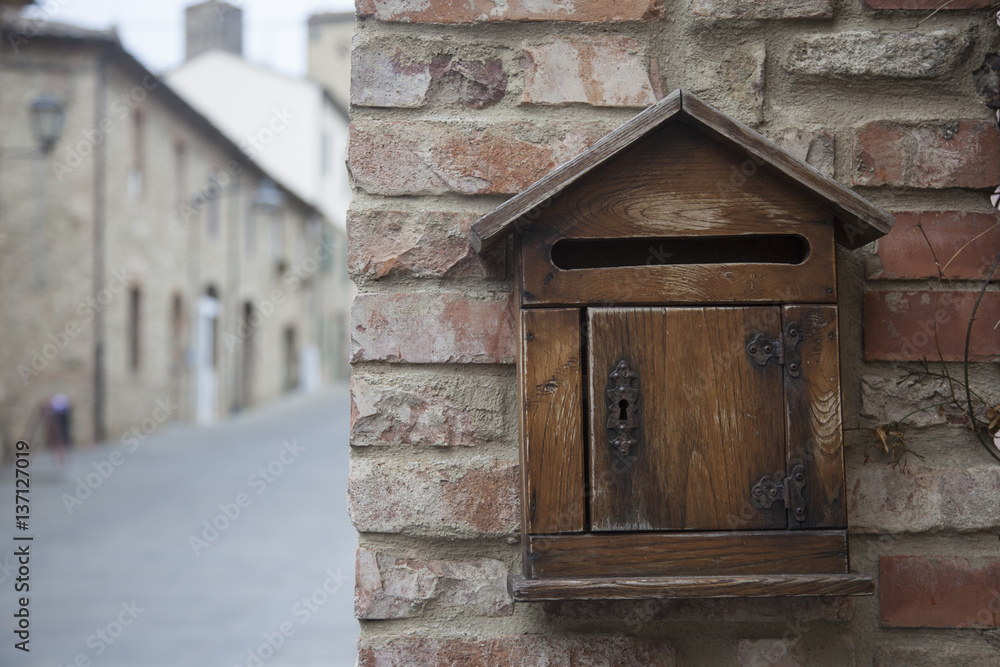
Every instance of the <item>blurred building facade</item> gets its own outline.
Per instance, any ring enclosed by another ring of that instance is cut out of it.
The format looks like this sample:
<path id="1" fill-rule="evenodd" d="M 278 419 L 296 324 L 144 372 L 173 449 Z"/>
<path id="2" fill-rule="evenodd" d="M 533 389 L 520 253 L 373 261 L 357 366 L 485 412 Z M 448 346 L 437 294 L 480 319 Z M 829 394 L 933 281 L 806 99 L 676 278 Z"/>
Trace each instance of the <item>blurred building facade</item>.
<path id="1" fill-rule="evenodd" d="M 356 18 L 353 12 L 316 13 L 308 19 L 307 77 L 321 84 L 343 108 L 350 108 L 350 73 L 352 42 Z"/>
<path id="2" fill-rule="evenodd" d="M 25 22 L 8 12 L 0 23 L 0 38 L 12 47 L 0 52 L 0 309 L 4 323 L 0 346 L 0 434 L 6 442 L 21 436 L 35 406 L 55 394 L 65 394 L 73 405 L 75 437 L 80 441 L 115 439 L 137 428 L 146 433 L 173 419 L 206 422 L 244 408 L 264 403 L 287 391 L 315 385 L 343 370 L 347 351 L 337 352 L 328 297 L 347 288 L 343 233 L 327 223 L 322 212 L 260 166 L 249 154 L 123 49 L 113 33 L 90 31 L 53 23 Z M 31 126 L 40 101 L 55 101 L 65 111 L 61 136 L 44 152 Z"/>
<path id="3" fill-rule="evenodd" d="M 339 240 L 346 238 L 346 211 L 352 195 L 346 164 L 349 124 L 349 114 L 345 106 L 337 102 L 321 84 L 308 79 L 288 76 L 245 61 L 240 50 L 216 47 L 189 58 L 180 66 L 166 75 L 166 80 L 174 90 L 222 131 L 256 162 L 302 199 L 317 207 L 324 219 L 322 234 Z M 325 292 L 320 307 L 325 321 L 331 323 L 322 339 L 323 358 L 331 360 L 329 371 L 336 378 L 348 377 L 349 311 L 355 288 L 342 272 L 343 282 Z M 189 40 L 195 35 L 216 35 L 215 42 L 224 42 L 232 30 L 243 24 L 219 20 L 241 10 L 225 3 L 211 0 L 189 8 L 185 15 L 185 32 Z M 341 265 L 346 262 L 346 243 L 337 243 L 337 248 L 345 254 L 340 257 Z M 349 71 L 348 61 L 341 64 Z M 233 42 L 242 44 L 242 36 Z"/>
<path id="4" fill-rule="evenodd" d="M 208 1 L 185 7 L 185 58 L 189 60 L 203 53 L 213 50 L 220 50 L 238 55 L 242 54 L 243 35 L 242 26 L 242 9 L 228 3 L 215 0 Z"/>

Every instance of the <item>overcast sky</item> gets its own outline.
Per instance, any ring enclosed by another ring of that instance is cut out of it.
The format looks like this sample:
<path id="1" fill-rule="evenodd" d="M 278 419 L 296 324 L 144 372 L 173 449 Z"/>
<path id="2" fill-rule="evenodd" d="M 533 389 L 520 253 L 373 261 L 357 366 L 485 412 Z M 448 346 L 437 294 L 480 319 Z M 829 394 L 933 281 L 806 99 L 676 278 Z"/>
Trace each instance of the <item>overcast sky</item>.
<path id="1" fill-rule="evenodd" d="M 193 0 L 36 0 L 38 6 L 27 10 L 28 15 L 46 16 L 50 20 L 96 28 L 116 26 L 124 46 L 154 72 L 163 73 L 182 63 L 184 47 L 183 18 L 185 6 L 197 3 Z M 306 67 L 306 20 L 310 14 L 327 11 L 353 11 L 353 0 L 230 0 L 230 4 L 243 8 L 244 32 L 244 55 L 247 60 L 291 75 L 304 75 Z"/>

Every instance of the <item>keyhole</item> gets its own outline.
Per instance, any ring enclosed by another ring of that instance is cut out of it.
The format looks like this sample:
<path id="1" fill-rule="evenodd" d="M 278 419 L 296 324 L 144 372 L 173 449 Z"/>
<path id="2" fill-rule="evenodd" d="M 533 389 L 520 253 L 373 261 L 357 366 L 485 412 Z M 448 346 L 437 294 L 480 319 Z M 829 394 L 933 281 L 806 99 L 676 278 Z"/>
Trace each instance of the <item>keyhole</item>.
<path id="1" fill-rule="evenodd" d="M 626 399 L 622 399 L 619 403 L 620 412 L 619 421 L 627 421 L 627 411 L 629 403 Z"/>

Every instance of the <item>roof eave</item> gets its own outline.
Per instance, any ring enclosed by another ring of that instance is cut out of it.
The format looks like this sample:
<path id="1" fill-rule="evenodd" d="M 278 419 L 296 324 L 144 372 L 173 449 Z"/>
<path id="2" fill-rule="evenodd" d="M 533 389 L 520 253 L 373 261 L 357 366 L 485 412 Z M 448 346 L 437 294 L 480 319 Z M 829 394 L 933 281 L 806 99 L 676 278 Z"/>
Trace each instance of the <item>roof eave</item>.
<path id="1" fill-rule="evenodd" d="M 591 147 L 557 168 L 474 223 L 469 234 L 470 244 L 477 253 L 531 222 L 537 215 L 532 215 L 579 178 L 610 159 L 642 137 L 676 116 L 681 121 L 707 132 L 717 140 L 735 150 L 747 153 L 771 168 L 777 176 L 804 190 L 823 208 L 829 210 L 837 222 L 837 242 L 849 248 L 857 248 L 882 236 L 890 230 L 894 222 L 893 216 L 862 198 L 838 182 L 816 171 L 812 166 L 793 156 L 751 129 L 733 120 L 687 91 L 676 90 L 661 101 L 641 112 L 597 142 Z"/>

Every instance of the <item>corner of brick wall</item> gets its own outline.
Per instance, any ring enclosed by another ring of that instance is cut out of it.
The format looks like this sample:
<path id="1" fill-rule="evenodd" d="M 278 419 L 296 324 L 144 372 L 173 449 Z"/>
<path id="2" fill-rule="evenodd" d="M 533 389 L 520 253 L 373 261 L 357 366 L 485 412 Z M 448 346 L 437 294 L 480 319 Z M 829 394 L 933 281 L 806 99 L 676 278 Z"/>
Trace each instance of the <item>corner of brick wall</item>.
<path id="1" fill-rule="evenodd" d="M 352 63 L 352 119 L 349 166 L 356 193 L 349 215 L 349 270 L 359 289 L 352 312 L 352 398 L 350 512 L 360 534 L 355 611 L 362 625 L 359 665 L 675 665 L 931 665 L 938 651 L 973 664 L 990 664 L 990 648 L 974 629 L 997 627 L 995 531 L 1000 527 L 1000 467 L 979 449 L 960 410 L 945 406 L 912 416 L 905 430 L 915 452 L 906 475 L 886 466 L 877 452 L 863 462 L 869 427 L 893 421 L 920 406 L 948 400 L 944 383 L 905 381 L 903 366 L 940 350 L 953 372 L 963 351 L 967 316 L 1000 240 L 988 194 L 1000 181 L 1000 132 L 973 84 L 987 54 L 1000 50 L 999 33 L 981 0 L 958 0 L 913 31 L 930 0 L 776 0 L 696 0 L 676 7 L 657 0 L 473 3 L 359 0 Z M 505 576 L 520 569 L 516 414 L 513 361 L 515 300 L 507 245 L 476 255 L 465 238 L 475 219 L 589 145 L 642 108 L 681 86 L 897 215 L 895 230 L 839 267 L 853 291 L 843 302 L 857 312 L 842 313 L 845 405 L 858 407 L 843 421 L 862 430 L 848 432 L 848 491 L 854 568 L 878 577 L 879 591 L 873 599 L 646 601 L 642 602 L 513 604 Z M 1000 295 L 995 284 L 983 300 L 971 347 L 974 379 L 994 399 L 998 389 Z M 918 224 L 935 248 L 940 265 L 960 249 L 941 281 Z M 941 643 L 931 628 L 965 629 Z"/>

